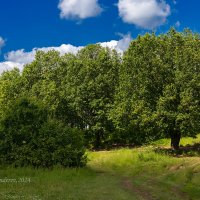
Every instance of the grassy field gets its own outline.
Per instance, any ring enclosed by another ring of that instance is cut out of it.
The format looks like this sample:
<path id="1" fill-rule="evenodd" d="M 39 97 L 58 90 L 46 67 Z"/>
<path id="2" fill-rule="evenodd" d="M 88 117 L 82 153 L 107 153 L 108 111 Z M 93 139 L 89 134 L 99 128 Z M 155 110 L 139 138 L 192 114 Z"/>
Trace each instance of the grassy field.
<path id="1" fill-rule="evenodd" d="M 92 152 L 88 152 L 89 161 L 87 167 L 80 169 L 63 169 L 58 167 L 52 170 L 48 170 L 25 168 L 18 169 L 8 168 L 0 168 L 0 200 L 12 199 L 39 200 L 200 200 L 200 164 L 199 149 L 191 150 L 185 155 L 171 156 L 171 154 L 166 155 L 164 151 L 155 151 L 155 149 L 162 148 L 167 151 L 165 146 L 169 144 L 169 140 L 164 139 L 156 142 L 149 146 L 132 149 L 123 149 L 110 151 Z M 193 143 L 200 143 L 200 134 L 197 139 L 187 138 L 182 139 L 182 145 L 193 145 Z"/>

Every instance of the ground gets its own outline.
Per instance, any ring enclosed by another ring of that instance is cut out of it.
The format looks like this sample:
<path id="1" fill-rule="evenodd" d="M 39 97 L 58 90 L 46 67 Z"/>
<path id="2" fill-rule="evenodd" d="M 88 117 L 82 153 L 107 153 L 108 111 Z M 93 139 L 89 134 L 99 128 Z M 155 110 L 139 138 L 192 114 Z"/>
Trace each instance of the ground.
<path id="1" fill-rule="evenodd" d="M 0 167 L 0 200 L 12 199 L 37 200 L 116 200 L 200 200 L 200 153 L 199 149 L 200 135 L 196 139 L 188 138 L 183 138 L 182 143 L 183 147 L 176 154 L 167 148 L 169 145 L 169 140 L 160 140 L 144 147 L 129 149 L 121 149 L 109 151 L 92 152 L 88 152 L 88 163 L 85 168 L 77 169 L 64 169 L 57 167 L 52 170 L 24 168 L 17 169 Z"/>

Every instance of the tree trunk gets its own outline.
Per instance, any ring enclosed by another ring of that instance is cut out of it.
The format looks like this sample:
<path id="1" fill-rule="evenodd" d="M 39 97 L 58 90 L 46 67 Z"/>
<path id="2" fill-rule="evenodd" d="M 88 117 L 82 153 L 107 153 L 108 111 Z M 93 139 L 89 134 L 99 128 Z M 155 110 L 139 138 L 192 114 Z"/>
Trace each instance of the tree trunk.
<path id="1" fill-rule="evenodd" d="M 171 146 L 174 150 L 178 150 L 179 149 L 179 145 L 181 136 L 181 133 L 177 131 L 176 130 L 173 134 L 172 132 L 171 139 Z"/>

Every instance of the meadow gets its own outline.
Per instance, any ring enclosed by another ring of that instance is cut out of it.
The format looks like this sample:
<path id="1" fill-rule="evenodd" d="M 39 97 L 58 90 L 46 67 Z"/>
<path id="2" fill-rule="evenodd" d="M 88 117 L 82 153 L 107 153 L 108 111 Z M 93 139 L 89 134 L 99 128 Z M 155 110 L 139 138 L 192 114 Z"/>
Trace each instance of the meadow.
<path id="1" fill-rule="evenodd" d="M 196 148 L 194 149 L 190 148 L 195 144 L 200 144 L 200 134 L 196 139 L 190 138 L 183 138 L 181 141 L 182 149 L 188 147 L 189 151 L 180 151 L 177 155 L 173 154 L 169 150 L 169 139 L 158 140 L 150 145 L 131 149 L 125 148 L 108 151 L 87 152 L 88 158 L 88 163 L 86 167 L 74 169 L 70 168 L 63 168 L 58 166 L 51 169 L 15 168 L 2 166 L 0 170 L 0 200 L 14 199 L 35 200 L 125 200 L 200 200 L 200 159 L 199 155 L 200 149 Z"/>

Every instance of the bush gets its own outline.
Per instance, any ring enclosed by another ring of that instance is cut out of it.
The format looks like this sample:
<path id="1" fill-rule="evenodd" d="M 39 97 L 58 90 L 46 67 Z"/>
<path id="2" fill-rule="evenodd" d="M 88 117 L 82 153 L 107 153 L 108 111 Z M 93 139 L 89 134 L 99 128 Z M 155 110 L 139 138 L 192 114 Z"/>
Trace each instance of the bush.
<path id="1" fill-rule="evenodd" d="M 30 166 L 39 167 L 51 167 L 55 165 L 60 165 L 65 167 L 69 167 L 84 166 L 86 162 L 85 151 L 83 140 L 83 134 L 78 130 L 67 127 L 62 123 L 57 120 L 53 119 L 48 119 L 48 115 L 46 111 L 39 106 L 32 103 L 28 99 L 23 98 L 14 103 L 6 113 L 1 121 L 0 126 L 0 164 L 9 165 L 13 165 L 16 167 Z"/>
<path id="2" fill-rule="evenodd" d="M 40 161 L 39 166 L 49 166 L 56 165 L 58 164 L 62 166 L 69 167 L 84 166 L 86 162 L 84 143 L 83 138 L 83 134 L 80 130 L 73 128 L 71 128 L 64 126 L 64 124 L 56 120 L 49 120 L 48 122 L 44 123 L 39 132 L 38 149 L 42 150 L 42 155 L 38 161 L 39 163 Z M 39 155 L 35 157 L 39 157 L 41 155 Z"/>

